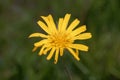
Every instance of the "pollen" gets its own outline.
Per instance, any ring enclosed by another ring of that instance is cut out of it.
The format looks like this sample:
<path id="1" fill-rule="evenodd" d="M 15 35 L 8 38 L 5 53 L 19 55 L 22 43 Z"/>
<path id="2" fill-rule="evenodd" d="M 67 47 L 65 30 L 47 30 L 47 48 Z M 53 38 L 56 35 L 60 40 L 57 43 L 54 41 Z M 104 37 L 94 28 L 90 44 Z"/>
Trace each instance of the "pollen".
<path id="1" fill-rule="evenodd" d="M 57 33 L 54 35 L 50 36 L 50 39 L 52 46 L 60 48 L 64 48 L 67 47 L 68 44 L 72 44 L 73 40 L 69 39 L 67 39 L 68 35 L 69 34 L 64 34 L 57 32 L 59 33 Z"/>

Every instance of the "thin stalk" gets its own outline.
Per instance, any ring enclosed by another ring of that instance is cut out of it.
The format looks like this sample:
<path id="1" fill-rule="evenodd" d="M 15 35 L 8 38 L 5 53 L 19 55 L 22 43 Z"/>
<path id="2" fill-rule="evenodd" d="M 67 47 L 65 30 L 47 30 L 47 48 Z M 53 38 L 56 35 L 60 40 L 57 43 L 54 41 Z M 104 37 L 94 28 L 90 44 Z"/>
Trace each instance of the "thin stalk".
<path id="1" fill-rule="evenodd" d="M 64 70 L 69 80 L 73 80 L 72 77 L 71 73 L 68 67 L 64 61 L 62 59 L 62 65 L 63 63 Z"/>

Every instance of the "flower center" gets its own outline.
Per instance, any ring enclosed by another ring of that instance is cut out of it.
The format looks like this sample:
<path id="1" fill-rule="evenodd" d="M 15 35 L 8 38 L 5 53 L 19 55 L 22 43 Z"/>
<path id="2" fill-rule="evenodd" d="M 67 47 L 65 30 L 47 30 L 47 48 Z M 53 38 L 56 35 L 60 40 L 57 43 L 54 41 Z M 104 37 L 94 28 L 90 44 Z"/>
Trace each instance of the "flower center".
<path id="1" fill-rule="evenodd" d="M 59 47 L 59 48 L 63 47 L 64 48 L 68 46 L 66 45 L 73 43 L 73 40 L 67 38 L 68 36 L 68 34 L 58 33 L 56 34 L 55 34 L 50 37 L 50 42 L 51 40 L 50 44 L 51 42 L 52 46 Z"/>

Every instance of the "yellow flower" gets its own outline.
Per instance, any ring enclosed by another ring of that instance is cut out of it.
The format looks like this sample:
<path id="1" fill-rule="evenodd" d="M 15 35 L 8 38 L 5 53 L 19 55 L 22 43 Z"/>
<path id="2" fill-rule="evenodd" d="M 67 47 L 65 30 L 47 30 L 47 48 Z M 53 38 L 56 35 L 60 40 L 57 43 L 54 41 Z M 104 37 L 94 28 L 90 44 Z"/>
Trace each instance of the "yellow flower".
<path id="1" fill-rule="evenodd" d="M 56 26 L 54 22 L 53 17 L 50 15 L 46 16 L 48 17 L 42 16 L 41 17 L 45 22 L 44 24 L 44 22 L 39 20 L 37 23 L 38 23 L 38 24 L 47 34 L 38 33 L 34 33 L 29 36 L 29 38 L 34 37 L 40 37 L 43 39 L 38 42 L 34 43 L 34 46 L 33 51 L 34 51 L 38 48 L 40 47 L 41 48 L 39 54 L 39 55 L 46 54 L 47 54 L 48 50 L 50 52 L 47 57 L 47 60 L 50 60 L 55 53 L 55 58 L 54 63 L 56 64 L 58 60 L 59 55 L 62 56 L 63 56 L 64 52 L 63 54 L 64 49 L 68 50 L 74 57 L 75 59 L 79 61 L 80 59 L 78 53 L 79 55 L 78 50 L 84 51 L 88 51 L 88 46 L 81 44 L 75 44 L 74 41 L 77 40 L 81 40 L 88 39 L 92 37 L 91 33 L 82 33 L 86 31 L 86 26 L 84 25 L 77 28 L 76 29 L 77 25 L 81 22 L 77 19 L 75 19 L 69 26 L 68 24 L 71 14 L 66 14 L 64 18 L 59 18 L 59 19 L 57 27 Z"/>

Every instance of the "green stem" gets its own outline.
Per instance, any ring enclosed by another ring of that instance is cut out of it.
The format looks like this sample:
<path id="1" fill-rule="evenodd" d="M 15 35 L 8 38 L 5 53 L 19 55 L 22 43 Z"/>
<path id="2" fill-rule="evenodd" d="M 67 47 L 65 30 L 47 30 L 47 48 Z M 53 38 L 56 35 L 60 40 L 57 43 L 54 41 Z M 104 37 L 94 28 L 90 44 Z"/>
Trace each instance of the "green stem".
<path id="1" fill-rule="evenodd" d="M 69 79 L 69 80 L 73 80 L 72 77 L 70 70 L 69 71 L 68 67 L 64 61 L 62 60 L 63 65 L 65 72 Z"/>

